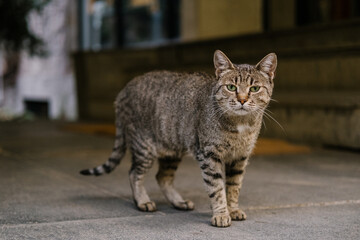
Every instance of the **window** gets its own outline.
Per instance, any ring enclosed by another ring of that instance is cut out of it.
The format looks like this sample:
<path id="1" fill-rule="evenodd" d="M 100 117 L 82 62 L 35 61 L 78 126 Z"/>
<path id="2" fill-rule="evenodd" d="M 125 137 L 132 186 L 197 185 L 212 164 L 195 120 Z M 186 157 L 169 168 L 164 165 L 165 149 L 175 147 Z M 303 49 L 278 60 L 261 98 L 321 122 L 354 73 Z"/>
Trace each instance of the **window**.
<path id="1" fill-rule="evenodd" d="M 115 23 L 114 4 L 114 0 L 79 0 L 79 12 L 80 20 L 79 18 L 80 40 L 80 48 L 86 50 L 90 49 L 95 50 L 111 48 L 115 47 L 116 43 Z"/>
<path id="2" fill-rule="evenodd" d="M 157 45 L 179 38 L 179 16 L 180 0 L 79 0 L 80 24 L 80 45 L 83 50 L 93 49 L 94 50 L 106 49 L 119 47 L 142 46 Z"/>

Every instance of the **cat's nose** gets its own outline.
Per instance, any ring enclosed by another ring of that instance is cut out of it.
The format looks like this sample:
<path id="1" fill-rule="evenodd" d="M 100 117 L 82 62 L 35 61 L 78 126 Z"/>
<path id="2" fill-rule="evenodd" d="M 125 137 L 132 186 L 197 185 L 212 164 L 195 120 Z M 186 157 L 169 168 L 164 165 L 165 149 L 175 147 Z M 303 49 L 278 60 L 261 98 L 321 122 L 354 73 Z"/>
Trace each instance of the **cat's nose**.
<path id="1" fill-rule="evenodd" d="M 243 105 L 247 102 L 248 98 L 248 96 L 247 95 L 243 93 L 239 93 L 238 95 L 237 93 L 237 100 Z"/>
<path id="2" fill-rule="evenodd" d="M 240 102 L 243 106 L 246 101 L 247 103 L 247 99 L 238 99 L 239 103 Z"/>

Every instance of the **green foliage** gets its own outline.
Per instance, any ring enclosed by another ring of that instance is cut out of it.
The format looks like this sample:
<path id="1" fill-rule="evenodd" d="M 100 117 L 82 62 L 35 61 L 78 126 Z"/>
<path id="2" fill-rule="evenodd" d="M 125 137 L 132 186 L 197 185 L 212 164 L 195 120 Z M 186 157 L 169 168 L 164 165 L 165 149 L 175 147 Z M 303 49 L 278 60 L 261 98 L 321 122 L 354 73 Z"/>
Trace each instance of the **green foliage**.
<path id="1" fill-rule="evenodd" d="M 4 47 L 8 51 L 15 52 L 21 50 L 26 50 L 32 55 L 43 55 L 46 53 L 43 41 L 39 38 L 32 32 L 30 30 L 28 26 L 28 18 L 29 14 L 33 11 L 41 12 L 45 5 L 52 0 L 0 0 L 0 46 Z"/>

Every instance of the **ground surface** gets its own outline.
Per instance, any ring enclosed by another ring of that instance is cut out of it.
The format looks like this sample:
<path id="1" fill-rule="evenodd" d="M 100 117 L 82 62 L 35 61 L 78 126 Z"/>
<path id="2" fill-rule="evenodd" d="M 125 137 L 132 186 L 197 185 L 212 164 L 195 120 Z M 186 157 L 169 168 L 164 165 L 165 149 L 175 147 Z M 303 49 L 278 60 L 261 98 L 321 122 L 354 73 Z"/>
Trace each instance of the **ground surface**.
<path id="1" fill-rule="evenodd" d="M 143 213 L 134 208 L 127 173 L 130 166 L 129 155 L 125 158 L 119 167 L 112 174 L 100 177 L 86 177 L 78 174 L 78 170 L 103 163 L 111 151 L 113 139 L 108 136 L 66 131 L 56 123 L 35 122 L 31 123 L 0 123 L 0 239 L 360 239 L 360 153 L 316 149 L 299 151 L 280 151 L 285 146 L 277 142 L 263 141 L 264 147 L 271 148 L 270 155 L 258 150 L 259 154 L 253 157 L 247 171 L 240 199 L 241 205 L 248 215 L 248 221 L 234 222 L 231 227 L 223 229 L 210 226 L 211 213 L 208 198 L 204 190 L 199 168 L 193 159 L 185 158 L 177 173 L 176 185 L 185 198 L 195 201 L 195 210 L 191 212 L 176 211 L 166 201 L 155 182 L 156 164 L 148 175 L 146 184 L 150 197 L 157 203 L 158 211 L 154 213 Z"/>

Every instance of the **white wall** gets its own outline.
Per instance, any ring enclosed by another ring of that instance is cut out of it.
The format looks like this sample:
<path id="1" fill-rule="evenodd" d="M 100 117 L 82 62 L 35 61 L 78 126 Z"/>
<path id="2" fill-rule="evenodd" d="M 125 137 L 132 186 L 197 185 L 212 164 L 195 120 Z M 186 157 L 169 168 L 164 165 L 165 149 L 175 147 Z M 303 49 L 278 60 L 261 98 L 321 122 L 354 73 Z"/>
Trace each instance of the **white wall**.
<path id="1" fill-rule="evenodd" d="M 41 15 L 35 13 L 30 16 L 29 21 L 31 28 L 36 34 L 46 42 L 46 46 L 49 54 L 46 58 L 34 57 L 30 57 L 25 51 L 21 56 L 20 67 L 16 89 L 7 89 L 6 100 L 4 106 L 5 110 L 14 114 L 21 114 L 25 111 L 24 101 L 29 100 L 33 101 L 40 100 L 48 101 L 49 105 L 49 118 L 54 119 L 76 120 L 77 116 L 77 110 L 75 80 L 71 58 L 71 54 L 76 48 L 76 29 L 77 25 L 76 18 L 76 1 L 70 0 L 53 0 L 45 8 Z"/>

